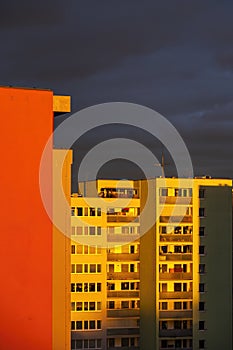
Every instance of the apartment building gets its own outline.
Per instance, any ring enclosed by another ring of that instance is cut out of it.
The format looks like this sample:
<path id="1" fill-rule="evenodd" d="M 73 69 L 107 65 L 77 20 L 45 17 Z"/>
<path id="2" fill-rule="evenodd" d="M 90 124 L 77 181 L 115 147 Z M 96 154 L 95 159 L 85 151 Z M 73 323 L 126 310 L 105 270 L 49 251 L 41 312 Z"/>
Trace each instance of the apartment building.
<path id="1" fill-rule="evenodd" d="M 158 178 L 149 180 L 131 181 L 101 180 L 80 184 L 80 193 L 71 197 L 71 227 L 72 231 L 71 256 L 71 327 L 72 349 L 161 349 L 231 349 L 232 301 L 231 267 L 232 263 L 231 198 L 232 184 L 230 180 L 202 178 L 189 179 Z"/>

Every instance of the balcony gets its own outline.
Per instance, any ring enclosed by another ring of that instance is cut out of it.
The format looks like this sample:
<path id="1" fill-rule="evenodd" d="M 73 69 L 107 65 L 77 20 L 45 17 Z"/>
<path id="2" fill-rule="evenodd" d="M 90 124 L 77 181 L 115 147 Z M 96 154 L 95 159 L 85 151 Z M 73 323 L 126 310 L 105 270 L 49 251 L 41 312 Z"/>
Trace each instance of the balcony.
<path id="1" fill-rule="evenodd" d="M 107 297 L 110 298 L 139 298 L 140 296 L 140 292 L 138 291 L 133 291 L 125 290 L 123 291 L 107 291 Z"/>
<path id="2" fill-rule="evenodd" d="M 193 240 L 193 236 L 189 234 L 164 234 L 160 235 L 160 241 L 163 242 L 192 242 Z"/>
<path id="3" fill-rule="evenodd" d="M 192 299 L 193 295 L 193 292 L 191 291 L 189 292 L 160 292 L 159 295 L 160 300 L 163 299 Z"/>
<path id="4" fill-rule="evenodd" d="M 139 335 L 140 331 L 140 329 L 138 328 L 110 328 L 112 329 L 107 329 L 107 336 L 124 335 Z"/>
<path id="5" fill-rule="evenodd" d="M 176 224 L 181 223 L 192 223 L 192 216 L 188 216 L 186 215 L 184 216 L 160 216 L 160 223 L 178 223 Z"/>
<path id="6" fill-rule="evenodd" d="M 139 253 L 129 254 L 131 253 L 108 253 L 107 256 L 107 260 L 110 261 L 139 261 Z"/>
<path id="7" fill-rule="evenodd" d="M 170 253 L 164 254 L 166 253 L 160 253 L 160 255 L 159 260 L 164 261 L 192 261 L 192 253 Z"/>
<path id="8" fill-rule="evenodd" d="M 107 241 L 110 242 L 120 242 L 124 243 L 132 242 L 138 239 L 141 236 L 138 234 L 127 234 L 123 233 L 125 234 L 108 234 L 107 237 Z"/>
<path id="9" fill-rule="evenodd" d="M 107 317 L 117 318 L 118 317 L 139 317 L 140 313 L 140 310 L 138 309 L 108 309 L 107 312 Z"/>
<path id="10" fill-rule="evenodd" d="M 165 310 L 161 311 L 159 311 L 159 318 L 161 319 L 165 318 L 164 319 L 172 318 L 177 319 L 183 318 L 187 319 L 192 318 L 193 314 L 192 310 Z"/>
<path id="11" fill-rule="evenodd" d="M 107 279 L 110 280 L 139 280 L 139 272 L 108 272 L 107 275 Z"/>
<path id="12" fill-rule="evenodd" d="M 159 331 L 159 336 L 162 337 L 192 337 L 192 329 L 163 329 Z"/>
<path id="13" fill-rule="evenodd" d="M 159 273 L 159 279 L 162 280 L 192 280 L 193 277 L 191 272 L 187 273 L 188 272 L 173 272 L 171 273 L 165 272 L 161 273 Z"/>
<path id="14" fill-rule="evenodd" d="M 130 216 L 118 214 L 119 215 L 112 215 L 108 214 L 107 217 L 107 221 L 108 223 L 115 222 L 113 223 L 118 222 L 122 222 L 120 223 L 129 222 L 133 222 L 138 223 L 139 221 L 139 217 L 137 216 Z"/>
<path id="15" fill-rule="evenodd" d="M 192 197 L 183 197 L 171 196 L 163 197 L 161 196 L 159 200 L 159 203 L 162 204 L 178 204 L 191 205 L 192 203 Z"/>

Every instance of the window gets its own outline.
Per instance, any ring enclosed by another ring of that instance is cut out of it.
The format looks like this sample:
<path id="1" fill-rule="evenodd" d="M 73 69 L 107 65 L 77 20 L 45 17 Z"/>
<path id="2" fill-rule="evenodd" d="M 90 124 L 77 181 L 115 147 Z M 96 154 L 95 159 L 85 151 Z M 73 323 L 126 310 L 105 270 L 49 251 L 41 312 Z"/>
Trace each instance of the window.
<path id="1" fill-rule="evenodd" d="M 199 217 L 205 217 L 205 208 L 199 208 Z"/>
<path id="2" fill-rule="evenodd" d="M 199 292 L 203 293 L 204 291 L 205 293 L 205 284 L 204 283 L 200 283 L 199 286 Z"/>
<path id="3" fill-rule="evenodd" d="M 75 216 L 76 212 L 76 211 L 75 207 L 72 207 L 71 210 L 71 216 Z"/>
<path id="4" fill-rule="evenodd" d="M 121 304 L 121 308 L 123 309 L 127 308 L 128 310 L 129 306 L 129 301 L 122 301 Z"/>
<path id="5" fill-rule="evenodd" d="M 129 290 L 129 282 L 122 282 L 121 285 L 121 290 Z"/>
<path id="6" fill-rule="evenodd" d="M 108 301 L 108 308 L 110 309 L 114 309 L 115 307 L 115 301 Z"/>
<path id="7" fill-rule="evenodd" d="M 96 227 L 92 226 L 90 227 L 89 228 L 89 234 L 91 235 L 95 235 L 95 228 Z"/>
<path id="8" fill-rule="evenodd" d="M 199 349 L 204 349 L 205 347 L 205 340 L 199 340 Z"/>
<path id="9" fill-rule="evenodd" d="M 205 189 L 199 189 L 199 198 L 205 198 Z"/>
<path id="10" fill-rule="evenodd" d="M 182 308 L 182 303 L 180 302 L 174 302 L 174 309 L 177 310 L 181 310 Z"/>
<path id="11" fill-rule="evenodd" d="M 89 323 L 89 329 L 95 329 L 95 321 L 94 320 L 90 320 Z"/>
<path id="12" fill-rule="evenodd" d="M 201 226 L 200 228 L 199 226 L 199 236 L 202 236 L 202 238 L 205 234 L 205 227 Z"/>
<path id="13" fill-rule="evenodd" d="M 199 311 L 205 311 L 205 302 L 199 302 Z"/>
<path id="14" fill-rule="evenodd" d="M 71 245 L 71 254 L 75 254 L 75 245 Z"/>
<path id="15" fill-rule="evenodd" d="M 76 264 L 76 273 L 82 273 L 82 266 L 83 268 L 82 264 Z"/>
<path id="16" fill-rule="evenodd" d="M 201 245 L 203 246 L 199 246 L 199 253 L 200 255 L 204 255 L 205 253 L 205 246 Z"/>
<path id="17" fill-rule="evenodd" d="M 82 207 L 78 207 L 77 210 L 77 216 L 83 216 L 83 208 Z"/>
<path id="18" fill-rule="evenodd" d="M 205 321 L 199 321 L 199 330 L 204 330 L 205 328 Z"/>
<path id="19" fill-rule="evenodd" d="M 97 329 L 101 329 L 101 320 L 97 320 Z"/>
<path id="20" fill-rule="evenodd" d="M 204 274 L 205 272 L 205 264 L 199 264 L 199 272 L 200 274 Z"/>
<path id="21" fill-rule="evenodd" d="M 176 292 L 180 292 L 182 289 L 182 284 L 180 283 L 174 283 L 174 291 Z"/>
<path id="22" fill-rule="evenodd" d="M 124 347 L 129 347 L 129 338 L 121 338 L 121 346 Z"/>
<path id="23" fill-rule="evenodd" d="M 168 303 L 166 302 L 162 302 L 162 310 L 167 310 L 168 306 Z"/>
<path id="24" fill-rule="evenodd" d="M 181 329 L 182 327 L 181 326 L 182 324 L 180 320 L 175 320 L 174 323 L 174 329 Z"/>
<path id="25" fill-rule="evenodd" d="M 109 338 L 108 341 L 108 347 L 115 347 L 115 339 L 113 338 Z"/>

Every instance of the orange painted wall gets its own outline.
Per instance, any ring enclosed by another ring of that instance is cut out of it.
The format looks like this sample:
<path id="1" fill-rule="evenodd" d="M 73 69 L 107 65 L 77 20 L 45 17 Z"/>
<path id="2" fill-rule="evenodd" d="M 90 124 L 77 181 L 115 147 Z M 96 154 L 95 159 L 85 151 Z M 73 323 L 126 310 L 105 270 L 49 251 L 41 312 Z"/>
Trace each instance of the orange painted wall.
<path id="1" fill-rule="evenodd" d="M 1 125 L 0 129 L 1 157 L 1 168 L 0 179 L 1 193 L 0 226 L 1 237 L 0 246 L 0 349 L 5 350 L 18 349 L 42 350 L 52 349 L 52 225 L 43 207 L 39 189 L 39 167 L 41 155 L 46 142 L 53 129 L 53 95 L 51 91 L 9 88 L 0 88 L 0 109 Z M 51 183 L 51 172 L 48 170 L 48 188 Z"/>

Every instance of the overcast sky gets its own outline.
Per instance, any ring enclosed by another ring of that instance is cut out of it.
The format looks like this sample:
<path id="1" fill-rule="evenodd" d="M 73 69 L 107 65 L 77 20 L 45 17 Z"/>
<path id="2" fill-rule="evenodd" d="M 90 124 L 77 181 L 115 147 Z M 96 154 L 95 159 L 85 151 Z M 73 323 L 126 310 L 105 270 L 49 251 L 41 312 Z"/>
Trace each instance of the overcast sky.
<path id="1" fill-rule="evenodd" d="M 117 101 L 137 103 L 154 109 L 167 118 L 177 129 L 186 143 L 192 158 L 195 175 L 210 175 L 214 177 L 232 177 L 233 171 L 232 153 L 233 147 L 233 0 L 168 0 L 155 1 L 120 0 L 116 1 L 76 0 L 37 1 L 27 0 L 7 0 L 0 3 L 1 49 L 0 84 L 5 85 L 50 88 L 57 94 L 70 94 L 72 98 L 72 108 L 74 112 L 98 103 Z M 91 134 L 79 145 L 80 152 L 101 140 L 101 131 L 97 134 Z M 57 116 L 56 125 L 64 118 Z M 119 136 L 126 131 L 119 127 Z M 142 137 L 135 134 L 135 139 Z"/>

